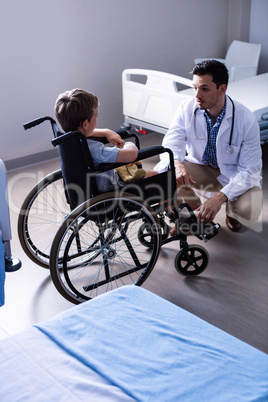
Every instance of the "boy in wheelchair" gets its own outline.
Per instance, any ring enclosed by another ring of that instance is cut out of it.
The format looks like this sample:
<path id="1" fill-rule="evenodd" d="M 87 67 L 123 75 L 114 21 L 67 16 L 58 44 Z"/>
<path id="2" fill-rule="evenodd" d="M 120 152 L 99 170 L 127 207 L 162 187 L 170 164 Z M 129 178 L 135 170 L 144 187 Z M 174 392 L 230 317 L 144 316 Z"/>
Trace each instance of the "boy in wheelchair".
<path id="1" fill-rule="evenodd" d="M 115 288 L 129 284 L 142 285 L 148 277 L 157 261 L 161 246 L 175 240 L 180 240 L 180 248 L 174 260 L 175 269 L 181 274 L 188 277 L 199 275 L 206 269 L 209 259 L 206 249 L 198 244 L 187 245 L 187 235 L 193 234 L 202 240 L 207 241 L 218 233 L 219 225 L 211 223 L 209 227 L 200 225 L 188 203 L 178 204 L 173 152 L 169 149 L 158 145 L 139 150 L 139 140 L 136 134 L 126 132 L 120 133 L 125 138 L 134 137 L 137 145 L 122 140 L 121 136 L 110 130 L 104 129 L 96 129 L 99 103 L 97 97 L 86 91 L 77 89 L 59 95 L 55 105 L 55 114 L 65 133 L 60 132 L 55 120 L 48 116 L 39 118 L 24 124 L 24 128 L 28 129 L 50 120 L 55 138 L 51 141 L 53 146 L 58 146 L 61 168 L 45 177 L 33 188 L 23 203 L 18 224 L 20 239 L 24 249 L 33 261 L 45 268 L 49 268 L 54 285 L 65 298 L 74 303 L 80 303 Z M 136 159 L 144 160 L 162 153 L 169 153 L 170 167 L 166 172 L 158 173 L 153 171 L 143 172 L 144 180 L 128 184 L 119 178 L 118 163 L 124 167 L 129 162 L 138 170 Z M 53 211 L 52 219 L 45 213 L 45 225 L 38 213 L 39 203 L 43 211 L 45 207 Z M 170 226 L 165 222 L 167 218 L 175 224 L 176 232 L 174 236 L 169 236 Z M 107 141 L 115 147 L 104 147 Z M 104 191 L 98 189 L 97 178 Z M 61 201 L 58 206 L 56 193 Z M 169 206 L 175 208 L 169 213 Z M 58 211 L 62 204 L 64 209 Z"/>
<path id="2" fill-rule="evenodd" d="M 141 163 L 130 163 L 137 159 L 138 153 L 138 148 L 133 142 L 125 142 L 120 135 L 109 129 L 96 129 L 99 112 L 99 100 L 93 93 L 80 89 L 74 89 L 60 94 L 57 99 L 55 105 L 55 114 L 61 126 L 65 132 L 75 131 L 79 131 L 86 137 L 96 170 L 101 164 L 108 163 L 124 163 L 128 164 L 112 170 L 99 174 L 96 178 L 98 190 L 101 192 L 113 191 L 115 187 L 121 187 L 128 183 L 158 174 L 154 171 L 146 171 L 141 167 Z M 106 146 L 101 142 L 92 140 L 91 137 L 106 137 L 107 141 L 114 146 Z"/>

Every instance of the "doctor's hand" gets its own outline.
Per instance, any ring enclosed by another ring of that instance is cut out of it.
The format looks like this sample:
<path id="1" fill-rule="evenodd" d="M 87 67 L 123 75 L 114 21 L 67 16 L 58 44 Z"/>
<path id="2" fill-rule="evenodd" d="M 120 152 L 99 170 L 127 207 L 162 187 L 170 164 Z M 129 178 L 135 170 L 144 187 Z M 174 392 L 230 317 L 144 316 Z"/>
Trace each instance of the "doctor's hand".
<path id="1" fill-rule="evenodd" d="M 200 220 L 207 222 L 212 222 L 219 211 L 221 207 L 222 204 L 227 201 L 227 198 L 223 193 L 219 192 L 214 195 L 214 196 L 207 200 L 199 207 L 194 211 L 198 212 L 197 218 Z"/>
<path id="2" fill-rule="evenodd" d="M 177 187 L 179 187 L 183 186 L 184 190 L 189 191 L 191 190 L 191 184 L 196 184 L 192 177 L 188 171 L 185 167 L 180 161 L 176 160 L 174 161 L 175 167 L 176 181 Z"/>

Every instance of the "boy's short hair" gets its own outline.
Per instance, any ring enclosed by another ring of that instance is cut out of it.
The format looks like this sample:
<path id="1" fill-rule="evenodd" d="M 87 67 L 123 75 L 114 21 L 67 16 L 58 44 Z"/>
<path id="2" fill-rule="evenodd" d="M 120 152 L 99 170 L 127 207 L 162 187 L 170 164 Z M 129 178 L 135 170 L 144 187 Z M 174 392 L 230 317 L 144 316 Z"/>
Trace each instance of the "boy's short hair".
<path id="1" fill-rule="evenodd" d="M 229 78 L 228 70 L 224 64 L 216 60 L 210 59 L 212 60 L 205 60 L 195 65 L 195 66 L 191 72 L 194 75 L 201 76 L 206 75 L 208 74 L 212 76 L 212 81 L 216 84 L 217 88 L 224 83 L 227 87 Z"/>
<path id="2" fill-rule="evenodd" d="M 73 89 L 73 90 L 65 92 L 59 95 L 56 101 L 54 109 L 56 117 L 60 124 L 62 128 L 66 132 L 79 130 L 78 129 L 81 123 L 82 122 L 87 119 L 90 121 L 94 113 L 94 110 L 98 107 L 99 103 L 98 98 L 93 94 L 85 90 L 79 89 Z"/>

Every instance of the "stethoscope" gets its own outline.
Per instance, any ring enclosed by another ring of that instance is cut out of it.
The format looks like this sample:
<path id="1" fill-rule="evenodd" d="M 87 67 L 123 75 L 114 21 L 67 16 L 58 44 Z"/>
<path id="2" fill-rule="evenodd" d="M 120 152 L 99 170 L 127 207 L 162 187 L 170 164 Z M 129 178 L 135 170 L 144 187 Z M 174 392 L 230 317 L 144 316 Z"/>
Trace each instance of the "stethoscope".
<path id="1" fill-rule="evenodd" d="M 232 114 L 232 123 L 228 146 L 226 148 L 226 153 L 231 154 L 233 154 L 234 150 L 231 144 L 232 144 L 233 131 L 234 125 L 235 112 L 235 108 L 233 100 L 227 95 L 230 100 L 232 104 L 233 113 Z M 198 140 L 202 140 L 206 138 L 203 134 L 201 138 L 197 137 L 196 132 L 196 112 L 200 109 L 197 107 L 194 111 L 194 139 Z"/>

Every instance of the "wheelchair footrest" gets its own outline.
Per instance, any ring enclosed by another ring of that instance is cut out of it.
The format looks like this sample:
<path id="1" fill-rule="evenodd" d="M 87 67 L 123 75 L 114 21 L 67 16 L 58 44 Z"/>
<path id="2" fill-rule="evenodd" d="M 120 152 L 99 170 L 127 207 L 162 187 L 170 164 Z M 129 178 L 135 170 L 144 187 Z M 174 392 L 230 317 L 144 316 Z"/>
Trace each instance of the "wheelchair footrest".
<path id="1" fill-rule="evenodd" d="M 196 216 L 195 213 L 188 204 L 185 203 L 178 206 L 178 222 L 179 234 L 186 236 L 191 234 L 206 242 L 218 234 L 220 226 L 218 223 L 211 222 L 207 222 L 199 221 Z M 174 210 L 170 209 L 165 212 L 171 222 L 176 222 L 176 216 Z"/>
<path id="2" fill-rule="evenodd" d="M 180 221 L 179 229 L 181 234 L 186 235 L 194 235 L 201 240 L 207 241 L 214 237 L 214 236 L 218 234 L 218 229 L 219 231 L 220 226 L 218 223 L 210 222 L 200 222 L 196 220 L 197 221 L 188 222 L 186 221 L 182 223 Z"/>
<path id="3" fill-rule="evenodd" d="M 200 239 L 205 241 L 206 242 L 212 238 L 220 232 L 218 231 L 220 227 L 220 226 L 217 222 L 216 224 L 213 222 L 208 222 L 204 223 L 201 223 L 200 226 L 200 233 L 195 235 Z"/>
<path id="4" fill-rule="evenodd" d="M 185 205 L 179 213 L 179 224 L 180 232 L 184 234 L 191 234 L 206 242 L 218 234 L 219 227 L 221 226 L 217 223 L 211 222 L 207 222 L 199 221 L 194 213 L 189 206 Z"/>

